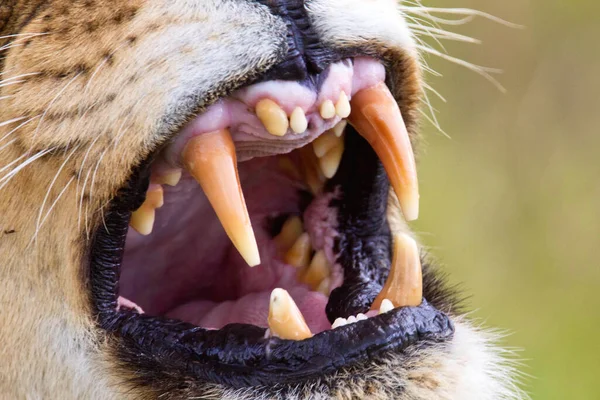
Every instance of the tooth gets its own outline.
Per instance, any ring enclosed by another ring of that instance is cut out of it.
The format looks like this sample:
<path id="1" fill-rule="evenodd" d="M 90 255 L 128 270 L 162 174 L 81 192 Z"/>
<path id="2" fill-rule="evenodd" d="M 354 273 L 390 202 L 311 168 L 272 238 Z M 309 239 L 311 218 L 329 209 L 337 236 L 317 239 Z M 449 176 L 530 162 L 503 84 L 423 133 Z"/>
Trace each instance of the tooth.
<path id="1" fill-rule="evenodd" d="M 308 127 L 308 122 L 305 114 L 302 108 L 296 107 L 292 113 L 290 117 L 290 125 L 294 133 L 300 134 L 306 131 Z"/>
<path id="2" fill-rule="evenodd" d="M 360 321 L 368 319 L 368 318 L 365 314 L 361 313 L 358 313 L 356 317 L 357 321 Z"/>
<path id="3" fill-rule="evenodd" d="M 199 183 L 214 209 L 225 231 L 236 248 L 247 263 L 251 266 L 260 265 L 260 256 L 238 176 L 237 163 L 234 143 L 228 130 L 224 129 L 202 134 L 191 139 L 184 149 L 183 158 L 186 168 Z"/>
<path id="4" fill-rule="evenodd" d="M 347 323 L 349 324 L 357 322 L 357 318 L 355 316 L 351 316 L 347 318 Z"/>
<path id="5" fill-rule="evenodd" d="M 148 189 L 144 203 L 135 211 L 131 214 L 130 224 L 132 228 L 142 235 L 146 236 L 152 233 L 155 220 L 155 209 L 162 207 L 164 203 L 164 193 L 161 185 L 153 184 Z"/>
<path id="6" fill-rule="evenodd" d="M 330 119 L 336 116 L 336 111 L 334 103 L 330 100 L 326 100 L 321 104 L 320 109 L 320 114 L 323 119 Z"/>
<path id="7" fill-rule="evenodd" d="M 287 252 L 284 257 L 284 263 L 300 268 L 301 267 L 306 267 L 310 262 L 310 258 L 312 250 L 309 233 L 302 233 L 300 236 L 292 246 Z"/>
<path id="8" fill-rule="evenodd" d="M 347 125 L 347 121 L 346 120 L 342 120 L 344 121 L 341 121 L 330 130 L 333 131 L 333 132 L 335 136 L 340 137 L 342 136 Z"/>
<path id="9" fill-rule="evenodd" d="M 342 118 L 346 118 L 350 115 L 351 111 L 351 106 L 347 95 L 343 90 L 340 94 L 338 101 L 335 106 L 336 112 L 337 115 Z"/>
<path id="10" fill-rule="evenodd" d="M 394 235 L 393 255 L 393 259 L 389 275 L 382 290 L 373 303 L 371 310 L 381 309 L 384 299 L 389 299 L 395 307 L 399 307 L 420 305 L 422 301 L 422 271 L 418 246 L 415 240 L 406 234 Z"/>
<path id="11" fill-rule="evenodd" d="M 161 184 L 165 184 L 171 186 L 178 186 L 176 185 L 180 182 L 182 175 L 182 170 L 178 169 L 179 170 L 173 170 L 165 174 L 158 176 L 156 183 Z"/>
<path id="12" fill-rule="evenodd" d="M 331 329 L 335 329 L 339 327 L 347 325 L 347 320 L 344 318 L 337 318 L 334 322 Z"/>
<path id="13" fill-rule="evenodd" d="M 279 288 L 272 290 L 270 299 L 270 303 L 268 319 L 268 324 L 271 335 L 288 340 L 304 340 L 313 336 L 305 321 L 304 317 L 287 291 Z"/>
<path id="14" fill-rule="evenodd" d="M 318 291 L 320 285 L 325 279 L 329 278 L 331 273 L 331 269 L 329 263 L 323 250 L 319 250 L 314 256 L 311 261 L 309 266 L 301 275 L 299 280 L 304 283 L 310 286 L 313 290 Z"/>
<path id="15" fill-rule="evenodd" d="M 370 144 L 384 165 L 393 188 L 399 200 L 405 219 L 409 221 L 417 219 L 419 212 L 419 194 L 417 174 L 414 156 L 409 136 L 400 111 L 397 104 L 392 95 L 384 83 L 380 83 L 374 87 L 360 91 L 352 98 L 352 110 L 349 121 L 356 129 Z"/>
<path id="16" fill-rule="evenodd" d="M 322 173 L 319 164 L 318 159 L 314 153 L 306 146 L 300 149 L 300 154 L 302 162 L 302 166 L 304 179 L 314 195 L 317 195 L 321 193 L 326 179 Z"/>
<path id="17" fill-rule="evenodd" d="M 287 252 L 294 244 L 302 234 L 304 231 L 303 224 L 299 216 L 294 216 L 287 219 L 283 225 L 280 233 L 274 239 L 279 249 Z"/>
<path id="18" fill-rule="evenodd" d="M 257 116 L 271 135 L 278 136 L 284 136 L 288 130 L 289 124 L 288 118 L 286 112 L 275 102 L 269 99 L 263 99 L 256 104 L 255 111 Z"/>
<path id="19" fill-rule="evenodd" d="M 381 305 L 379 309 L 379 313 L 381 314 L 386 313 L 394 309 L 394 306 L 392 302 L 388 299 L 384 299 L 381 303 Z"/>
<path id="20" fill-rule="evenodd" d="M 331 282 L 330 278 L 325 278 L 319 285 L 316 290 L 318 292 L 323 294 L 327 296 L 329 296 L 331 292 L 330 290 Z"/>
<path id="21" fill-rule="evenodd" d="M 334 134 L 333 130 L 329 130 L 324 133 L 314 140 L 312 144 L 315 155 L 320 158 L 324 156 L 332 149 L 338 146 L 344 140 Z"/>
<path id="22" fill-rule="evenodd" d="M 319 163 L 322 171 L 326 178 L 330 179 L 334 177 L 340 165 L 344 151 L 344 142 L 342 139 L 337 146 L 333 148 L 326 154 L 323 157 L 319 158 Z"/>

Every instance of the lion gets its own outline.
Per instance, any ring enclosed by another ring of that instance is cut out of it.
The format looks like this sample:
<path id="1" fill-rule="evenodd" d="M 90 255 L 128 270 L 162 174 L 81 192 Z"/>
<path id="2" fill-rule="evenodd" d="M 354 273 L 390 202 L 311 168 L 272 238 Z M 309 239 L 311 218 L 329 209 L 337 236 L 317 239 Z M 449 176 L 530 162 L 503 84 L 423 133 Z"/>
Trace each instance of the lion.
<path id="1" fill-rule="evenodd" d="M 418 182 L 414 152 L 419 146 L 418 125 L 424 85 L 417 21 L 437 11 L 418 4 L 383 0 L 4 0 L 0 6 L 0 302 L 0 391 L 2 398 L 121 399 L 524 399 L 516 383 L 517 373 L 494 336 L 467 319 L 457 293 L 417 242 L 407 222 L 418 218 Z"/>

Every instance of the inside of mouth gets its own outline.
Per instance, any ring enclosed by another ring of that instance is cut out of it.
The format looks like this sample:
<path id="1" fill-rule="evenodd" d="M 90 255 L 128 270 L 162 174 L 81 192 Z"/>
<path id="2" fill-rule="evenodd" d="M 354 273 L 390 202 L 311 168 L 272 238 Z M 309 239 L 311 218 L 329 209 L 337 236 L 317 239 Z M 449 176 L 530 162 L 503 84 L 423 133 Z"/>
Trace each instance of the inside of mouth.
<path id="1" fill-rule="evenodd" d="M 308 163 L 314 162 L 312 144 L 288 154 L 257 158 L 239 164 L 240 180 L 262 260 L 261 264 L 253 268 L 249 267 L 228 238 L 202 189 L 190 175 L 185 173 L 177 186 L 163 185 L 164 205 L 157 211 L 153 232 L 143 237 L 130 226 L 120 280 L 120 296 L 138 305 L 145 313 L 177 319 L 208 329 L 219 329 L 228 324 L 239 323 L 250 324 L 266 328 L 270 295 L 273 289 L 282 288 L 288 291 L 298 306 L 312 332 L 316 333 L 332 328 L 325 311 L 329 293 L 343 282 L 343 270 L 337 262 L 335 246 L 337 224 L 336 209 L 332 203 L 336 196 L 336 188 L 329 187 L 321 175 L 318 187 L 307 184 L 307 171 L 311 171 Z M 299 253 L 292 248 L 297 240 L 301 242 L 307 237 L 311 239 L 308 248 Z M 311 267 L 327 271 L 326 276 L 307 272 Z"/>

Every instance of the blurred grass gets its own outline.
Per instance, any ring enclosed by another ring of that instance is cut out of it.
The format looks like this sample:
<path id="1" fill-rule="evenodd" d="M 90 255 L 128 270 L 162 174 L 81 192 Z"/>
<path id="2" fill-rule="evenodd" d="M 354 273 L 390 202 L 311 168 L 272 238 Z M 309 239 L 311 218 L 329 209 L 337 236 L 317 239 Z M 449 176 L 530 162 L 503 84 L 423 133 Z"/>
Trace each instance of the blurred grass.
<path id="1" fill-rule="evenodd" d="M 450 30 L 483 39 L 484 45 L 448 44 L 445 48 L 454 56 L 479 64 L 503 69 L 505 73 L 498 78 L 509 92 L 503 95 L 475 73 L 431 57 L 426 60 L 443 78 L 430 77 L 428 82 L 446 97 L 448 103 L 433 99 L 441 125 L 452 138 L 448 139 L 426 123 L 423 128 L 427 143 L 423 146 L 420 167 L 422 203 L 421 219 L 415 226 L 424 242 L 442 262 L 454 281 L 463 284 L 475 316 L 483 319 L 488 326 L 506 328 L 512 333 L 503 344 L 525 349 L 520 355 L 526 362 L 523 372 L 530 375 L 524 386 L 534 399 L 599 399 L 600 347 L 596 334 L 600 329 L 600 48 L 599 4 L 595 1 L 541 0 L 507 0 L 503 2 L 489 0 L 427 1 L 427 6 L 475 8 L 526 26 L 524 30 L 510 29 L 482 19 Z"/>

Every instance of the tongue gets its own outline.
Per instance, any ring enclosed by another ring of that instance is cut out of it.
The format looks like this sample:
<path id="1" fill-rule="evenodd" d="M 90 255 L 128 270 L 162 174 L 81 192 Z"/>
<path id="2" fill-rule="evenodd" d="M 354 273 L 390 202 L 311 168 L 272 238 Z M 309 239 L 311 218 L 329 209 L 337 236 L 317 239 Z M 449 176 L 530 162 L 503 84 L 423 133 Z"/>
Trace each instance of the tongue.
<path id="1" fill-rule="evenodd" d="M 170 318 L 182 319 L 199 326 L 210 329 L 219 329 L 228 324 L 234 323 L 251 324 L 267 328 L 271 290 L 246 295 L 235 301 L 228 301 L 220 303 L 202 300 L 190 302 L 177 308 L 168 314 Z M 328 297 L 318 292 L 312 292 L 307 288 L 301 287 L 289 288 L 290 294 L 296 303 L 312 332 L 317 333 L 329 329 L 331 325 L 324 312 Z M 198 315 L 195 319 L 189 315 Z"/>

